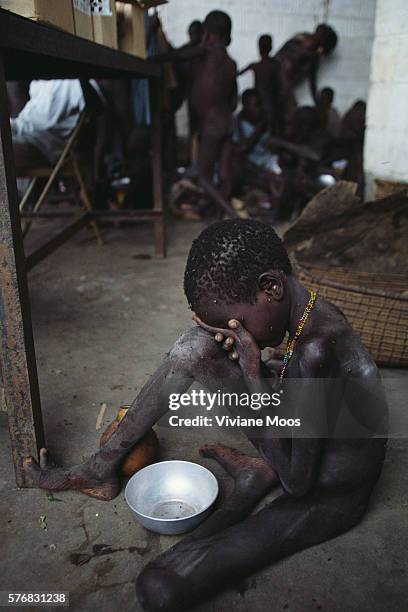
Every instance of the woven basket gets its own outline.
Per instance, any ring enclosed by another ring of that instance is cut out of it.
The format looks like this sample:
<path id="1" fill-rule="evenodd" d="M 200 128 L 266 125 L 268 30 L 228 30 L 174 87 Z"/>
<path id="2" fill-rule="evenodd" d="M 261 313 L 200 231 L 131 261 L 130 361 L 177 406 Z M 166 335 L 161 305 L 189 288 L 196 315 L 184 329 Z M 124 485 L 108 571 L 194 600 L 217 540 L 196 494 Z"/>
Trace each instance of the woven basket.
<path id="1" fill-rule="evenodd" d="M 375 181 L 376 190 L 375 195 L 375 199 L 377 200 L 385 198 L 397 193 L 408 190 L 408 183 L 399 182 L 377 179 Z"/>
<path id="2" fill-rule="evenodd" d="M 376 362 L 381 365 L 396 366 L 408 366 L 408 283 L 406 277 L 399 275 L 392 275 L 382 276 L 372 273 L 352 272 L 343 268 L 323 268 L 296 263 L 295 272 L 301 282 L 309 289 L 317 290 L 321 296 L 330 301 L 340 308 L 353 328 L 359 333 L 362 341 Z"/>

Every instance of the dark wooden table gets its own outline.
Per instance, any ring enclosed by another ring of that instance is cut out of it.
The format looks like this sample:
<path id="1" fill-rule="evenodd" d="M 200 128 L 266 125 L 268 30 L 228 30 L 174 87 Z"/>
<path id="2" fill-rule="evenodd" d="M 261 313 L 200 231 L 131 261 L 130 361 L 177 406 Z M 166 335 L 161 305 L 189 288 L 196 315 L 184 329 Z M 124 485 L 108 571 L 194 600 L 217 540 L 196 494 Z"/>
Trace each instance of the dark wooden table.
<path id="1" fill-rule="evenodd" d="M 45 444 L 27 280 L 27 268 L 37 263 L 90 221 L 86 212 L 29 258 L 25 257 L 22 237 L 7 97 L 6 81 L 51 78 L 149 78 L 154 103 L 153 118 L 153 164 L 154 210 L 129 211 L 130 217 L 154 222 L 156 254 L 165 256 L 164 216 L 162 202 L 161 154 L 159 96 L 160 68 L 146 61 L 18 16 L 0 8 L 0 317 L 1 349 L 0 362 L 17 486 L 28 486 L 23 469 L 23 458 L 28 455 L 38 456 L 39 449 Z"/>

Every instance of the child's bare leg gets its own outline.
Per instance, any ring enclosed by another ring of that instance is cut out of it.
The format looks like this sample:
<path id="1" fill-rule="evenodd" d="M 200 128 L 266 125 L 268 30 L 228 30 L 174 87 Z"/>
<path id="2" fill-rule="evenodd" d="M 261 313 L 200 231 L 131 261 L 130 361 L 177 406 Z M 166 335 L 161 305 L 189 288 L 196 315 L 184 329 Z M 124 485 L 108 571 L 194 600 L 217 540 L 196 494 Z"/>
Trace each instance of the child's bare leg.
<path id="1" fill-rule="evenodd" d="M 85 463 L 68 468 L 57 467 L 49 461 L 46 449 L 41 450 L 39 464 L 31 456 L 25 460 L 25 468 L 34 485 L 44 489 L 53 490 L 78 489 L 87 494 L 103 500 L 109 500 L 116 496 L 121 488 L 117 473 L 118 467 L 126 455 L 131 449 L 147 432 L 152 426 L 167 410 L 168 404 L 161 394 L 175 382 L 178 390 L 183 387 L 185 391 L 192 382 L 185 373 L 181 371 L 171 358 L 167 357 L 162 364 L 145 385 L 129 410 L 126 416 L 115 433 L 104 447 L 96 453 Z"/>
<path id="2" fill-rule="evenodd" d="M 370 493 L 369 489 L 343 491 L 316 489 L 300 499 L 284 494 L 253 516 L 221 532 L 214 524 L 214 532 L 203 537 L 193 537 L 187 538 L 149 564 L 138 577 L 136 588 L 139 599 L 144 609 L 149 612 L 167 612 L 184 609 L 247 576 L 267 565 L 294 553 L 332 538 L 350 529 L 359 522 L 365 511 Z"/>
<path id="3" fill-rule="evenodd" d="M 201 456 L 214 459 L 235 479 L 233 492 L 212 515 L 195 530 L 190 537 L 195 538 L 211 535 L 235 524 L 250 514 L 257 504 L 268 492 L 271 488 L 279 483 L 277 475 L 270 465 L 260 457 L 252 457 L 221 444 L 207 445 L 200 447 Z"/>
<path id="4" fill-rule="evenodd" d="M 232 165 L 226 155 L 224 163 L 222 157 L 223 150 L 227 135 L 226 134 L 225 122 L 222 117 L 205 122 L 200 133 L 200 139 L 198 153 L 198 177 L 202 187 L 210 198 L 223 210 L 231 217 L 237 217 L 237 215 L 230 205 L 228 200 L 231 189 L 231 173 L 226 171 L 226 164 Z M 220 161 L 221 184 L 222 188 L 221 191 L 216 188 L 213 183 L 215 167 L 217 161 Z M 222 168 L 223 164 L 225 167 L 223 172 Z"/>
<path id="5" fill-rule="evenodd" d="M 225 199 L 229 199 L 231 195 L 232 187 L 232 159 L 233 149 L 231 140 L 228 138 L 224 140 L 221 151 L 220 160 L 220 190 Z"/>
<path id="6" fill-rule="evenodd" d="M 219 159 L 223 138 L 223 134 L 220 135 L 218 126 L 209 122 L 205 122 L 200 132 L 197 162 L 199 175 L 207 181 L 211 183 L 213 182 L 216 161 Z"/>
<path id="7" fill-rule="evenodd" d="M 120 426 L 107 444 L 84 463 L 68 468 L 55 467 L 48 459 L 46 449 L 42 450 L 39 464 L 31 457 L 26 459 L 25 468 L 35 486 L 50 490 L 79 489 L 89 495 L 106 500 L 111 499 L 118 494 L 120 486 L 117 474 L 118 467 L 128 452 L 168 410 L 168 394 L 172 392 L 182 392 L 188 389 L 193 380 L 206 381 L 210 375 L 209 363 L 215 362 L 214 372 L 221 378 L 230 376 L 231 372 L 239 377 L 239 367 L 225 358 L 225 353 L 208 333 L 198 328 L 194 328 L 184 334 L 175 344 L 161 365 L 145 385 L 127 413 Z"/>

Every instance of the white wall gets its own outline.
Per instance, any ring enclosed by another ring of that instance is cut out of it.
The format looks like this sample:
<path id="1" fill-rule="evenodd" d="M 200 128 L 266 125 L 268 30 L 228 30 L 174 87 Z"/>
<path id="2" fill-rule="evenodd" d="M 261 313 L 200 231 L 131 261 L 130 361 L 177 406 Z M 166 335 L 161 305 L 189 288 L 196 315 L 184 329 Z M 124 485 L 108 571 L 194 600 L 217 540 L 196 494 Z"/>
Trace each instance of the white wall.
<path id="1" fill-rule="evenodd" d="M 365 149 L 365 166 L 369 184 L 373 178 L 408 182 L 408 13 L 408 0 L 378 0 L 375 28 L 375 36 L 373 48 L 367 115 L 367 125 Z"/>
<path id="2" fill-rule="evenodd" d="M 186 31 L 190 22 L 194 19 L 203 19 L 210 10 L 218 9 L 225 10 L 233 20 L 233 40 L 229 52 L 241 68 L 251 61 L 257 59 L 257 37 L 263 33 L 272 33 L 276 50 L 295 33 L 302 31 L 313 31 L 316 25 L 324 21 L 333 26 L 339 37 L 339 43 L 332 56 L 324 61 L 320 72 L 319 87 L 330 86 L 336 90 L 335 104 L 341 112 L 347 110 L 357 98 L 367 99 L 376 0 L 187 0 L 170 0 L 170 4 L 159 9 L 167 35 L 173 44 L 180 45 L 186 41 Z M 312 103 L 307 87 L 301 87 L 297 98 L 304 103 Z M 240 90 L 253 85 L 250 74 L 240 78 Z"/>

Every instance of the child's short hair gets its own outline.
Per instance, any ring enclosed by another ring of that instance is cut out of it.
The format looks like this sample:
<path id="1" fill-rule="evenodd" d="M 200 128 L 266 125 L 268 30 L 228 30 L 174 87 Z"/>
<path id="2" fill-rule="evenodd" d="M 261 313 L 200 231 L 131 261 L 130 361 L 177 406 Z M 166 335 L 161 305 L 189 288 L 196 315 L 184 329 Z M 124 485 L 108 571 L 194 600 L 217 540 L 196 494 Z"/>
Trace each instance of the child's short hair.
<path id="1" fill-rule="evenodd" d="M 326 55 L 330 53 L 337 45 L 338 39 L 336 32 L 332 28 L 326 24 L 319 24 L 316 29 L 315 34 L 319 37 L 320 43 L 323 49 L 323 53 Z"/>
<path id="2" fill-rule="evenodd" d="M 224 11 L 216 10 L 209 13 L 206 18 L 204 22 L 204 30 L 210 33 L 221 37 L 224 41 L 227 47 L 231 41 L 231 37 L 232 23 L 231 18 Z"/>
<path id="3" fill-rule="evenodd" d="M 187 261 L 184 279 L 184 290 L 190 307 L 195 308 L 199 303 L 217 300 L 225 305 L 239 302 L 254 303 L 258 289 L 257 280 L 261 274 L 272 269 L 281 270 L 286 274 L 291 274 L 292 268 L 286 251 L 281 240 L 271 226 L 258 221 L 237 219 L 215 223 L 206 228 L 193 242 Z"/>
<path id="4" fill-rule="evenodd" d="M 191 22 L 188 28 L 188 31 L 190 35 L 197 34 L 197 36 L 201 36 L 202 32 L 203 26 L 202 22 L 198 20 L 193 20 L 195 21 Z"/>

